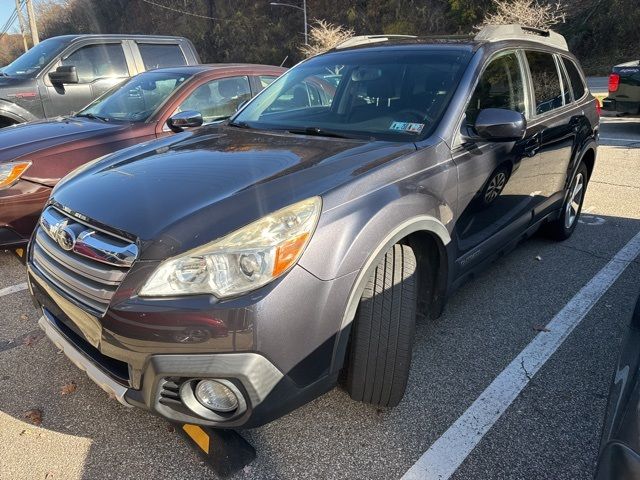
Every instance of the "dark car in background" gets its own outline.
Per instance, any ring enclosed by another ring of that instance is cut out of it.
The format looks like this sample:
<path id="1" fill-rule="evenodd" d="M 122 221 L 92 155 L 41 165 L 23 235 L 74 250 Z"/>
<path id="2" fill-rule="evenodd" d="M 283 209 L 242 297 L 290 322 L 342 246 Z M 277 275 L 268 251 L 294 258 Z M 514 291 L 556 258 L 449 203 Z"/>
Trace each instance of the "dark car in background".
<path id="1" fill-rule="evenodd" d="M 200 59 L 190 40 L 180 37 L 137 35 L 67 35 L 47 39 L 35 46 L 0 71 L 0 128 L 13 124 L 71 114 L 79 110 L 123 80 L 147 70 L 166 67 L 199 64 Z"/>
<path id="2" fill-rule="evenodd" d="M 596 480 L 635 480 L 640 478 L 640 296 L 624 339 L 622 345 L 617 366 L 614 373 L 602 435 L 599 460 L 595 477 Z"/>
<path id="3" fill-rule="evenodd" d="M 634 61 L 622 64 L 613 67 L 612 72 L 609 77 L 608 88 L 609 94 L 603 101 L 602 108 L 605 113 L 618 114 L 616 115 L 640 116 L 640 61 Z"/>
<path id="4" fill-rule="evenodd" d="M 351 39 L 333 50 L 300 63 L 271 84 L 229 120 L 112 154 L 65 178 L 54 189 L 27 250 L 29 289 L 43 313 L 38 324 L 62 351 L 124 405 L 143 407 L 170 420 L 224 428 L 248 428 L 263 424 L 335 387 L 340 378 L 353 399 L 384 407 L 395 407 L 403 398 L 410 370 L 416 315 L 439 316 L 448 295 L 478 271 L 542 227 L 551 238 L 562 241 L 573 234 L 596 158 L 599 117 L 582 73 L 564 38 L 556 33 L 508 26 L 485 28 L 474 37 L 430 38 L 370 36 Z M 167 335 L 167 318 L 172 318 L 173 336 Z M 339 75 L 339 81 L 327 82 L 326 74 Z"/>
<path id="5" fill-rule="evenodd" d="M 234 114 L 239 105 L 249 99 L 286 70 L 280 67 L 243 64 L 217 64 L 188 66 L 160 69 L 143 73 L 114 88 L 75 115 L 11 126 L 0 130 L 0 248 L 14 247 L 26 244 L 53 186 L 68 173 L 89 161 L 128 146 L 162 137 L 184 128 L 220 121 Z"/>

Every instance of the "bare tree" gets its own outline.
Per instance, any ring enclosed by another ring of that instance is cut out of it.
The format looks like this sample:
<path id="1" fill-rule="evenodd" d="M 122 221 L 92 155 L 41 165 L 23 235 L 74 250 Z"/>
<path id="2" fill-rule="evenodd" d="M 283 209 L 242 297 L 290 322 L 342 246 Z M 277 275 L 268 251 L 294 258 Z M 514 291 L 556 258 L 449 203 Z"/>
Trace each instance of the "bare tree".
<path id="1" fill-rule="evenodd" d="M 307 57 L 317 55 L 331 49 L 350 38 L 354 35 L 354 31 L 339 25 L 335 25 L 323 20 L 316 20 L 311 28 L 309 36 L 311 42 L 307 45 L 303 45 L 300 49 L 303 54 Z"/>
<path id="2" fill-rule="evenodd" d="M 538 0 L 493 0 L 493 4 L 495 11 L 486 15 L 481 25 L 477 27 L 478 29 L 485 25 L 518 24 L 529 27 L 541 29 L 548 29 L 557 24 L 565 23 L 566 19 L 566 6 L 562 0 L 558 0 L 550 3 L 542 3 Z"/>

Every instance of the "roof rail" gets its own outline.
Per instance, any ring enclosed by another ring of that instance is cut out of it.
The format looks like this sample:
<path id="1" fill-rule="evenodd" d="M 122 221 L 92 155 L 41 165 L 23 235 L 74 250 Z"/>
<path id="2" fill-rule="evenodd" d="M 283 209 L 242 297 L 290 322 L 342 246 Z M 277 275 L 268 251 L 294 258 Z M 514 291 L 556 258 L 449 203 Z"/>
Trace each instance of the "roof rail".
<path id="1" fill-rule="evenodd" d="M 507 25 L 488 25 L 482 28 L 475 36 L 475 40 L 482 41 L 492 42 L 512 39 L 533 41 L 556 47 L 557 48 L 568 51 L 568 46 L 565 38 L 560 34 L 551 30 L 545 30 L 513 24 Z"/>
<path id="2" fill-rule="evenodd" d="M 334 47 L 336 49 L 342 49 L 361 45 L 385 42 L 391 39 L 400 38 L 413 39 L 418 37 L 412 35 L 365 35 L 359 36 L 352 37 L 339 44 Z"/>

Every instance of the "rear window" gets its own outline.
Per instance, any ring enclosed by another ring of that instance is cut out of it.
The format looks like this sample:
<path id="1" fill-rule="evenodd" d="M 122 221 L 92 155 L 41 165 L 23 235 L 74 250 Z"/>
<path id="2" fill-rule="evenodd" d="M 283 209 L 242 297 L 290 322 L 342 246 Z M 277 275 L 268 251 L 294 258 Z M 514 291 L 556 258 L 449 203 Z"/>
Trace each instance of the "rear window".
<path id="1" fill-rule="evenodd" d="M 555 61 L 553 55 L 543 52 L 531 51 L 527 51 L 526 56 L 530 70 L 535 98 L 536 110 L 536 114 L 542 114 L 563 106 L 563 98 L 561 86 Z"/>
<path id="2" fill-rule="evenodd" d="M 181 48 L 176 44 L 151 44 L 139 43 L 138 47 L 146 70 L 160 68 L 186 65 L 187 63 Z"/>
<path id="3" fill-rule="evenodd" d="M 566 58 L 562 58 L 570 81 L 574 99 L 577 100 L 581 98 L 585 93 L 585 87 L 583 79 L 576 66 L 572 61 Z"/>

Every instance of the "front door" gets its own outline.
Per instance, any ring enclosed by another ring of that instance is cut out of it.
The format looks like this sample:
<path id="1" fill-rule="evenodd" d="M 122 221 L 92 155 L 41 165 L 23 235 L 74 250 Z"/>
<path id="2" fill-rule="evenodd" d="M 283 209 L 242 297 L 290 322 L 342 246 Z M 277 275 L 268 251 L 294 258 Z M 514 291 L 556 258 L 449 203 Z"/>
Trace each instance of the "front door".
<path id="1" fill-rule="evenodd" d="M 541 200 L 538 174 L 537 155 L 540 139 L 536 131 L 528 129 L 524 139 L 516 142 L 465 141 L 462 135 L 453 151 L 453 158 L 458 168 L 459 180 L 458 219 L 454 231 L 454 238 L 457 248 L 456 274 L 462 274 L 522 232 L 531 222 L 532 211 Z M 474 122 L 480 110 L 490 108 L 508 109 L 522 113 L 526 118 L 530 117 L 525 65 L 521 54 L 515 51 L 500 52 L 490 60 L 480 77 L 478 84 L 467 107 L 461 130 L 473 129 Z"/>
<path id="2" fill-rule="evenodd" d="M 47 118 L 63 115 L 67 115 L 79 111 L 96 98 L 124 79 L 129 77 L 129 71 L 122 45 L 119 41 L 118 43 L 108 43 L 94 44 L 82 46 L 64 57 L 54 66 L 53 70 L 60 66 L 75 66 L 78 74 L 78 84 L 52 85 L 47 77 L 45 80 L 47 94 L 44 102 L 45 114 Z"/>

